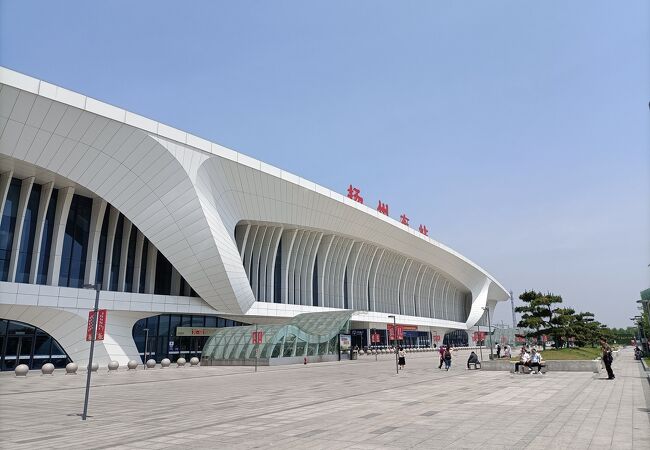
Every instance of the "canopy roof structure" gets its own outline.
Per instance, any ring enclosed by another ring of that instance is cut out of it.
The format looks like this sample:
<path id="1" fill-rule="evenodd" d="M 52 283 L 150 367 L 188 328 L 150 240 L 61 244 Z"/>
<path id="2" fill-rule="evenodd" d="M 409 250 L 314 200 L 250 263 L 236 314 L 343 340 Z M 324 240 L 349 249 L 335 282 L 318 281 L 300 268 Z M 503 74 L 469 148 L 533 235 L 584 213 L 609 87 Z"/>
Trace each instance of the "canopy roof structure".
<path id="1" fill-rule="evenodd" d="M 290 319 L 284 324 L 249 326 L 219 329 L 207 342 L 202 352 L 202 363 L 208 365 L 228 363 L 233 364 L 243 364 L 256 358 L 256 352 L 260 360 L 267 361 L 273 358 L 290 358 L 310 356 L 314 357 L 338 354 L 339 334 L 348 332 L 350 319 L 354 311 L 350 310 L 343 311 L 323 312 L 300 314 Z M 256 330 L 262 341 L 255 344 L 253 337 Z"/>

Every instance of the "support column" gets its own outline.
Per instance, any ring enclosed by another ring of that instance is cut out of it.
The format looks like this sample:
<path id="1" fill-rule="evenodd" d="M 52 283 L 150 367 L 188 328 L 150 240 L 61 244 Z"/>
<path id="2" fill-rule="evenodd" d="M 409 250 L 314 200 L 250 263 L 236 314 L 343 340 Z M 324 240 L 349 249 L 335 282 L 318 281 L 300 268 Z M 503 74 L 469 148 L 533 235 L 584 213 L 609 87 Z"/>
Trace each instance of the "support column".
<path id="1" fill-rule="evenodd" d="M 124 291 L 127 266 L 128 252 L 131 231 L 132 229 L 132 224 L 125 216 L 124 218 L 121 247 L 121 251 L 120 264 L 118 270 L 118 284 L 117 291 L 122 292 Z"/>
<path id="2" fill-rule="evenodd" d="M 101 231 L 106 210 L 107 204 L 105 200 L 96 197 L 93 200 L 89 233 L 89 242 L 85 267 L 84 284 L 95 284 L 98 259 L 99 244 L 101 236 Z"/>
<path id="3" fill-rule="evenodd" d="M 52 240 L 52 249 L 50 253 L 50 258 L 48 268 L 47 285 L 58 286 L 62 256 L 63 243 L 68 216 L 74 193 L 74 187 L 66 187 L 58 190 L 57 203 L 55 215 L 53 235 Z"/>
<path id="4" fill-rule="evenodd" d="M 173 267 L 172 268 L 171 281 L 171 285 L 170 294 L 176 296 L 181 294 L 180 291 L 181 277 L 179 272 Z"/>
<path id="5" fill-rule="evenodd" d="M 0 197 L 1 201 L 0 206 L 0 220 L 2 216 L 7 196 L 9 188 L 13 175 L 13 170 L 8 170 L 10 171 L 0 174 Z"/>
<path id="6" fill-rule="evenodd" d="M 119 212 L 115 207 L 110 207 L 110 211 L 107 235 L 107 240 L 105 254 L 104 271 L 102 279 L 102 289 L 106 290 L 110 290 L 110 280 L 112 261 L 112 257 L 117 225 L 119 217 Z"/>
<path id="7" fill-rule="evenodd" d="M 147 258 L 147 262 L 145 280 L 145 293 L 153 294 L 155 290 L 155 278 L 156 272 L 157 254 L 157 250 L 150 240 L 148 246 Z"/>
<path id="8" fill-rule="evenodd" d="M 142 257 L 144 242 L 144 236 L 137 228 L 135 229 L 136 235 L 136 242 L 134 258 L 133 279 L 133 285 L 132 292 L 139 293 L 140 280 L 140 276 L 142 264 Z"/>
<path id="9" fill-rule="evenodd" d="M 22 238 L 22 234 L 25 216 L 30 196 L 34 182 L 34 177 L 29 177 L 22 180 L 16 220 L 8 273 L 7 281 L 11 282 L 15 281 L 15 277 L 19 255 L 20 245 Z"/>
<path id="10" fill-rule="evenodd" d="M 29 283 L 32 284 L 36 284 L 36 282 L 41 255 L 42 238 L 45 224 L 45 220 L 50 202 L 51 196 L 54 189 L 54 182 L 50 182 L 41 186 L 41 194 L 37 216 L 37 223 L 35 233 L 35 240 L 33 248 L 32 259 L 30 268 Z"/>

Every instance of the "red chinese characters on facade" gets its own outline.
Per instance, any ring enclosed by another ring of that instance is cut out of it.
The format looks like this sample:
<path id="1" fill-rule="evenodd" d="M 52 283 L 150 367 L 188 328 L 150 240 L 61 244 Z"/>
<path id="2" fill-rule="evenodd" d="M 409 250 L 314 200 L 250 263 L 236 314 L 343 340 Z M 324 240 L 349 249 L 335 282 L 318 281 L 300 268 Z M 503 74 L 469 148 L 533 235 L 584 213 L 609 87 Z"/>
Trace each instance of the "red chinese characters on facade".
<path id="1" fill-rule="evenodd" d="M 348 193 L 347 197 L 362 204 L 363 204 L 363 197 L 360 196 L 360 191 L 358 188 L 354 187 L 350 184 L 348 189 Z"/>
<path id="2" fill-rule="evenodd" d="M 377 207 L 377 211 L 387 216 L 389 215 L 389 208 L 388 204 L 384 203 L 383 204 L 381 200 L 380 199 Z"/>
<path id="3" fill-rule="evenodd" d="M 400 217 L 400 222 L 403 224 L 408 226 L 409 224 L 409 218 L 405 215 L 407 214 L 402 214 Z"/>
<path id="4" fill-rule="evenodd" d="M 424 235 L 427 236 L 428 236 L 428 230 L 426 226 L 421 224 L 419 227 L 419 232 Z"/>

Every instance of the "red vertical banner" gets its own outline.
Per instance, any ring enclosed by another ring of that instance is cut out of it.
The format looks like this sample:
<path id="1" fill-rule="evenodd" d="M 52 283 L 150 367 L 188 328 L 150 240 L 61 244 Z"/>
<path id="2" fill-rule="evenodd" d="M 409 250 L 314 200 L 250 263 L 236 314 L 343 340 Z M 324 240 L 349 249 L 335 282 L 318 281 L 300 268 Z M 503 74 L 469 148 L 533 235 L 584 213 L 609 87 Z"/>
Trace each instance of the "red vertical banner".
<path id="1" fill-rule="evenodd" d="M 259 331 L 253 331 L 251 334 L 252 340 L 252 344 L 262 344 L 263 342 L 263 331 L 261 330 L 257 330 Z"/>
<path id="2" fill-rule="evenodd" d="M 380 341 L 380 335 L 377 333 L 373 333 L 371 336 L 371 343 L 379 343 Z"/>
<path id="3" fill-rule="evenodd" d="M 403 331 L 403 327 L 404 326 L 400 325 L 395 326 L 388 323 L 387 328 L 389 335 L 389 340 L 403 340 L 404 338 Z"/>
<path id="4" fill-rule="evenodd" d="M 105 333 L 106 329 L 107 309 L 98 310 L 98 316 L 96 328 L 95 340 L 103 340 Z M 91 341 L 92 339 L 93 324 L 94 310 L 89 311 L 87 328 L 86 341 Z"/>
<path id="5" fill-rule="evenodd" d="M 97 324 L 95 340 L 104 340 L 105 331 L 106 331 L 107 309 L 99 309 L 98 312 L 98 320 Z"/>
<path id="6" fill-rule="evenodd" d="M 89 311 L 87 327 L 86 341 L 91 341 L 92 339 L 93 325 L 93 319 L 95 314 L 94 310 L 90 310 L 92 311 Z"/>

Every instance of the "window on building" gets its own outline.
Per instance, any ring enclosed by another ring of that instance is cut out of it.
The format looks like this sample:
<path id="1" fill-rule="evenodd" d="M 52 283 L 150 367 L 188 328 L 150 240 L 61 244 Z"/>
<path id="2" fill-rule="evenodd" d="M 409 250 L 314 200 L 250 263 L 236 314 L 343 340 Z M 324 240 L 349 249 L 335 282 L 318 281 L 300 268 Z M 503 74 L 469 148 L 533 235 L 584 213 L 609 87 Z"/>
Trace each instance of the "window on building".
<path id="1" fill-rule="evenodd" d="M 13 178 L 10 183 L 0 224 L 0 281 L 7 281 L 15 228 L 19 200 L 21 187 L 21 181 Z"/>
<path id="2" fill-rule="evenodd" d="M 53 235 L 55 216 L 57 203 L 58 191 L 57 189 L 53 189 L 47 209 L 41 242 L 40 256 L 38 265 L 37 278 L 37 284 L 46 284 L 47 280 L 49 263 L 50 258 Z"/>
<path id="3" fill-rule="evenodd" d="M 29 275 L 31 267 L 38 213 L 41 191 L 41 186 L 34 184 L 31 191 L 25 214 L 17 264 L 15 282 L 24 283 L 29 282 Z"/>
<path id="4" fill-rule="evenodd" d="M 92 212 L 92 199 L 78 195 L 74 195 L 72 200 L 68 217 L 64 237 L 59 282 L 59 286 L 75 287 L 79 288 L 83 286 L 91 216 Z"/>

